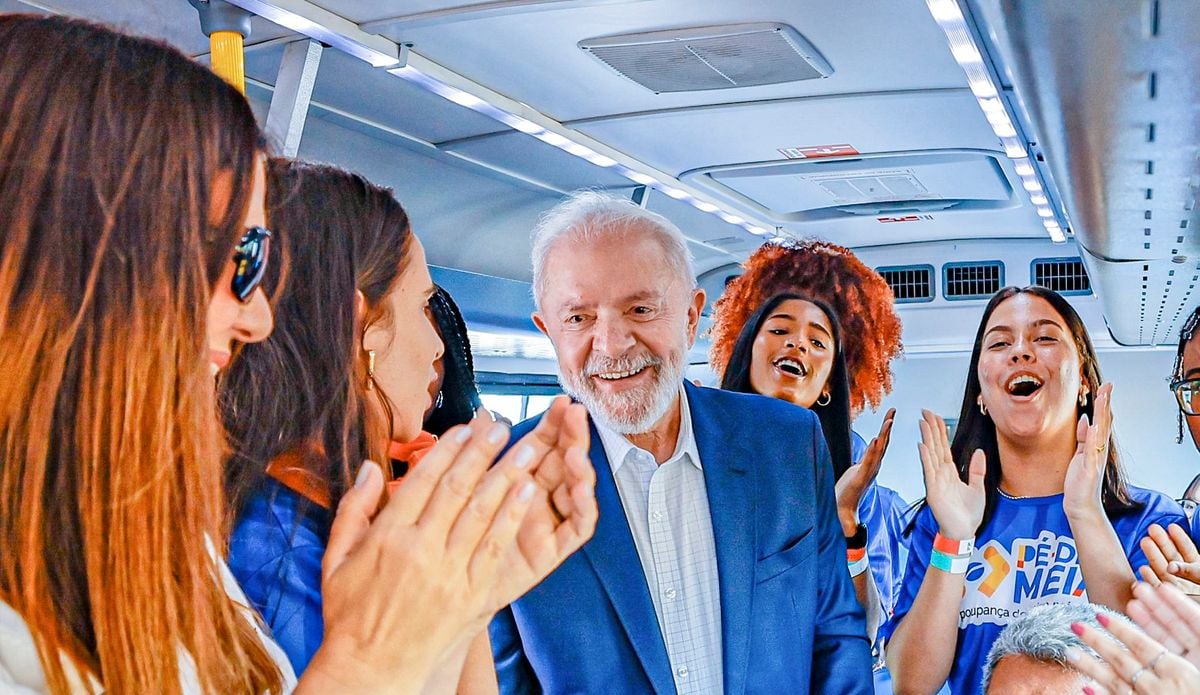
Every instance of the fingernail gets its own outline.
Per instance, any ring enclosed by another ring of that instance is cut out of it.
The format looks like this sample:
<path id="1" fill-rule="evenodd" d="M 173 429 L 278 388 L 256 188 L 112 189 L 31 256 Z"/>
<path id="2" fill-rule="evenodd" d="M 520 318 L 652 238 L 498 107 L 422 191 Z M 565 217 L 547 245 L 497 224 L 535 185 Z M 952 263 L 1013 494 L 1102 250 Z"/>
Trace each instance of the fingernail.
<path id="1" fill-rule="evenodd" d="M 507 427 L 502 423 L 494 423 L 491 427 L 488 433 L 487 438 L 488 442 L 492 444 L 499 444 L 503 442 L 507 436 Z"/>
<path id="2" fill-rule="evenodd" d="M 1072 632 L 1081 637 L 1084 632 L 1084 628 L 1082 624 L 1078 623 L 1072 623 L 1071 628 Z"/>
<path id="3" fill-rule="evenodd" d="M 372 477 L 372 469 L 377 466 L 372 462 L 364 461 L 357 474 L 354 485 L 355 488 L 360 488 L 366 485 L 367 481 Z"/>
<path id="4" fill-rule="evenodd" d="M 1106 628 L 1109 628 L 1111 620 L 1109 616 L 1101 613 L 1097 613 L 1096 618 L 1100 625 Z"/>
<path id="5" fill-rule="evenodd" d="M 1181 566 L 1177 562 L 1173 561 L 1169 563 L 1167 568 L 1169 572 L 1173 574 L 1179 572 Z"/>
<path id="6" fill-rule="evenodd" d="M 524 469 L 528 468 L 535 458 L 535 450 L 530 445 L 522 445 L 515 459 L 514 464 L 517 469 Z"/>
<path id="7" fill-rule="evenodd" d="M 1068 647 L 1065 653 L 1065 658 L 1070 662 L 1075 662 L 1079 660 L 1079 652 L 1076 648 L 1072 647 Z"/>
<path id="8" fill-rule="evenodd" d="M 523 502 L 529 501 L 534 495 L 537 486 L 531 481 L 525 483 L 518 493 L 518 499 Z"/>
<path id="9" fill-rule="evenodd" d="M 471 437 L 472 431 L 471 426 L 467 425 L 458 430 L 454 436 L 454 441 L 457 443 L 464 443 Z"/>
<path id="10" fill-rule="evenodd" d="M 1087 695 L 1096 695 L 1096 691 L 1090 686 L 1086 686 L 1083 688 L 1083 692 Z"/>

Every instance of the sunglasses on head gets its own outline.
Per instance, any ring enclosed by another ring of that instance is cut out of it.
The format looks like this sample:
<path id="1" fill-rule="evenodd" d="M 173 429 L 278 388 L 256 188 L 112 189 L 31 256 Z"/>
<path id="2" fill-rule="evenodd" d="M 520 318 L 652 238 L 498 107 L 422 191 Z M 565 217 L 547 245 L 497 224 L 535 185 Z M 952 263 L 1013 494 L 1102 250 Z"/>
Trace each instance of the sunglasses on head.
<path id="1" fill-rule="evenodd" d="M 1200 377 L 1175 381 L 1170 384 L 1170 388 L 1175 395 L 1179 406 L 1183 413 L 1190 416 L 1200 415 Z"/>
<path id="2" fill-rule="evenodd" d="M 247 303 L 264 278 L 267 265 L 271 232 L 263 227 L 256 226 L 248 229 L 234 250 L 233 260 L 236 265 L 231 287 L 233 293 L 241 303 Z"/>

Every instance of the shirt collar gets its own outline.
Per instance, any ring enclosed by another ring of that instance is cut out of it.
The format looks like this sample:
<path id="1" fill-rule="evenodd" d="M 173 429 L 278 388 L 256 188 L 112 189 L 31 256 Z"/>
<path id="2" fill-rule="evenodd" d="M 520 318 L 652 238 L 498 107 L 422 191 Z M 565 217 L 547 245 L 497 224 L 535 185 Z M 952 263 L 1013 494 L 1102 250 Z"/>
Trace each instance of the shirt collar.
<path id="1" fill-rule="evenodd" d="M 679 392 L 680 424 L 675 450 L 671 456 L 665 463 L 671 463 L 685 456 L 688 461 L 698 469 L 702 468 L 691 419 L 689 402 L 686 390 L 681 387 Z M 638 448 L 625 436 L 615 431 L 593 418 L 593 422 L 600 436 L 601 442 L 614 474 L 623 466 L 631 451 Z"/>

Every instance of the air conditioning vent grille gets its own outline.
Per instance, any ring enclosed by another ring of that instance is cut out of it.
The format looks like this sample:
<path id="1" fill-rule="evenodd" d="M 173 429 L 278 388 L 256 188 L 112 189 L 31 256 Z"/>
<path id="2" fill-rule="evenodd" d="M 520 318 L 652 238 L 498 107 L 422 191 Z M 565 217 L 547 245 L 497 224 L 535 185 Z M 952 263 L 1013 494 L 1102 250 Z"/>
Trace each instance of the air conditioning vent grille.
<path id="1" fill-rule="evenodd" d="M 902 266 L 882 267 L 875 269 L 884 279 L 892 290 L 896 303 L 916 303 L 933 301 L 934 293 L 932 276 L 934 269 L 932 265 L 915 265 L 913 266 Z"/>
<path id="2" fill-rule="evenodd" d="M 1039 285 L 1055 291 L 1063 295 L 1091 295 L 1090 279 L 1080 258 L 1045 258 L 1033 260 L 1031 274 L 1031 284 Z"/>
<path id="3" fill-rule="evenodd" d="M 578 45 L 625 77 L 656 93 L 705 90 L 755 86 L 827 77 L 833 70 L 811 44 L 790 26 L 772 22 L 639 33 L 580 41 Z"/>
<path id="4" fill-rule="evenodd" d="M 943 296 L 948 300 L 987 299 L 1004 286 L 1004 267 L 1001 261 L 985 261 L 983 262 L 953 263 L 943 265 Z"/>

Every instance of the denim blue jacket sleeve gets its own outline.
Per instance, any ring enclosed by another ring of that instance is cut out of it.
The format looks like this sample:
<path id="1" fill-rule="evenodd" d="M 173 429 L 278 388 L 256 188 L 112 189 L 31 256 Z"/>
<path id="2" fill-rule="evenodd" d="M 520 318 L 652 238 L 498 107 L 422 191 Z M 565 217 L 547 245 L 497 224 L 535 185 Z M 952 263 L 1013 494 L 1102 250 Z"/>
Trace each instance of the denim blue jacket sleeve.
<path id="1" fill-rule="evenodd" d="M 253 607 L 260 613 L 274 638 L 286 653 L 297 675 L 302 673 L 320 645 L 323 634 L 321 587 L 321 563 L 326 545 L 324 530 L 327 526 L 328 512 L 274 481 L 268 481 L 264 489 L 249 501 L 236 523 L 230 544 L 229 563 L 231 569 Z"/>

